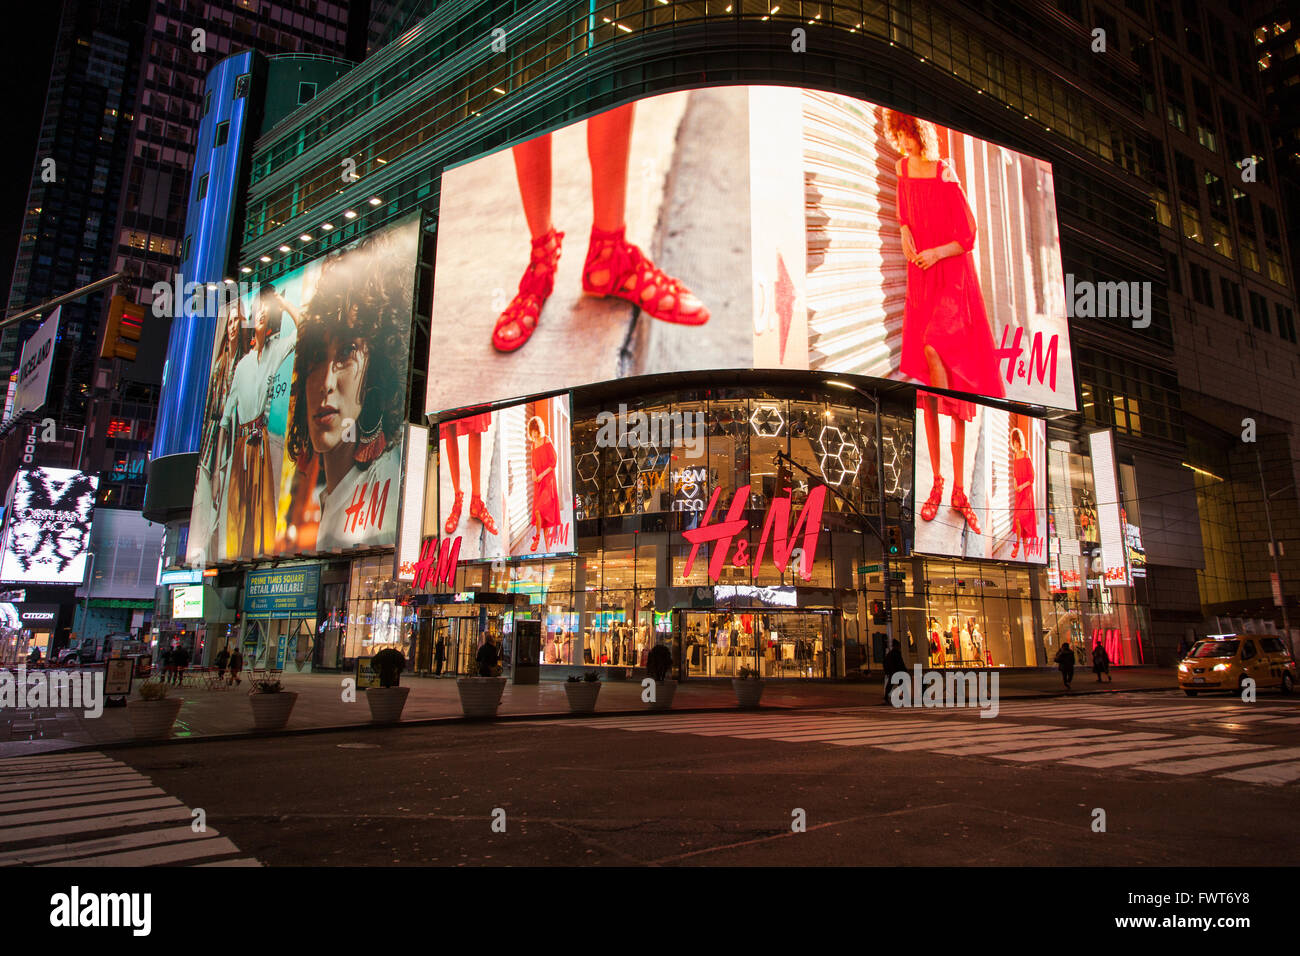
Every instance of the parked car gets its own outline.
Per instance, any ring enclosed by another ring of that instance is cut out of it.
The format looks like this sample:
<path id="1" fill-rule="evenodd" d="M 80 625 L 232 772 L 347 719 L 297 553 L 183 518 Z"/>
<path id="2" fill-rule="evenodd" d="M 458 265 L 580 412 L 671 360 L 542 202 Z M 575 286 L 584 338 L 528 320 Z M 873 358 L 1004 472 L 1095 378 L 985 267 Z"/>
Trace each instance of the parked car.
<path id="1" fill-rule="evenodd" d="M 1257 688 L 1276 687 L 1286 694 L 1291 693 L 1297 681 L 1297 665 L 1282 639 L 1267 635 L 1233 635 L 1217 636 L 1198 641 L 1178 666 L 1178 683 L 1188 696 L 1195 696 L 1202 691 L 1218 690 L 1240 693 L 1247 677 L 1254 679 Z"/>

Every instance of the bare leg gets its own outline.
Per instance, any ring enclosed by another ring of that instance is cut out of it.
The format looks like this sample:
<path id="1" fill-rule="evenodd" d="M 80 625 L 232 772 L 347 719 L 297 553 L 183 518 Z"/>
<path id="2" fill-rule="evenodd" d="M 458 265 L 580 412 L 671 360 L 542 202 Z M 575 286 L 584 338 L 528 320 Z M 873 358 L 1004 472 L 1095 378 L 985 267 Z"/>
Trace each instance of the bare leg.
<path id="1" fill-rule="evenodd" d="M 451 478 L 454 493 L 460 494 L 460 480 L 459 439 L 455 434 L 443 436 L 443 447 L 447 462 L 448 471 Z"/>
<path id="2" fill-rule="evenodd" d="M 933 477 L 937 481 L 941 476 L 940 437 L 937 402 L 936 397 L 923 398 L 924 404 L 923 418 Z"/>
<path id="3" fill-rule="evenodd" d="M 546 134 L 513 147 L 513 155 L 520 194 L 531 238 L 535 239 L 544 235 L 552 228 L 552 159 L 551 134 Z"/>
<path id="4" fill-rule="evenodd" d="M 964 443 L 966 422 L 959 417 L 953 416 L 952 421 L 952 427 L 953 439 L 952 444 L 954 476 L 954 490 L 964 488 Z"/>
<path id="5" fill-rule="evenodd" d="M 593 227 L 605 231 L 616 231 L 625 225 L 628 165 L 635 104 L 628 104 L 589 118 L 587 125 L 587 142 L 592 181 L 593 211 Z"/>
<path id="6" fill-rule="evenodd" d="M 481 500 L 480 491 L 481 449 L 481 433 L 471 432 L 467 435 L 468 441 L 469 466 L 471 482 L 471 494 L 473 498 Z"/>

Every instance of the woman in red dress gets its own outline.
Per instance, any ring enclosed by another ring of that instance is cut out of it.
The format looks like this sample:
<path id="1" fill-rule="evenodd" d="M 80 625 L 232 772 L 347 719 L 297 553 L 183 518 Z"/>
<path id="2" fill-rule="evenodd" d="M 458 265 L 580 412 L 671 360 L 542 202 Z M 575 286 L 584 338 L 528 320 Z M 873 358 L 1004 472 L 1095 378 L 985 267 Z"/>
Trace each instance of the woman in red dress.
<path id="1" fill-rule="evenodd" d="M 630 302 L 657 320 L 684 325 L 704 325 L 710 317 L 709 310 L 678 280 L 665 274 L 636 246 L 627 241 L 625 212 L 629 156 L 635 104 L 627 104 L 593 116 L 586 121 L 587 146 L 592 182 L 593 225 L 582 278 L 583 292 L 598 297 L 613 296 Z M 556 230 L 551 218 L 552 174 L 551 134 L 547 133 L 512 148 L 525 217 L 532 238 L 530 259 L 515 296 L 496 321 L 491 342 L 498 351 L 510 352 L 521 348 L 536 329 L 543 305 L 551 294 L 564 233 Z"/>
<path id="2" fill-rule="evenodd" d="M 1015 558 L 1023 541 L 1027 556 L 1031 548 L 1036 546 L 1037 540 L 1036 513 L 1034 491 L 1034 471 L 1032 462 L 1025 448 L 1025 440 L 1020 428 L 1014 428 L 1011 435 L 1012 465 L 1012 474 L 1014 485 L 1014 502 L 1013 533 L 1016 539 L 1011 552 L 1011 558 Z"/>
<path id="3" fill-rule="evenodd" d="M 444 527 L 445 535 L 452 535 L 459 525 L 464 498 L 461 482 L 459 439 L 462 434 L 467 436 L 471 485 L 470 517 L 480 521 L 489 534 L 497 534 L 498 530 L 480 495 L 481 447 L 483 434 L 491 426 L 491 413 L 484 413 L 441 424 L 440 435 L 454 492 L 454 502 Z"/>
<path id="4" fill-rule="evenodd" d="M 976 235 L 976 221 L 951 165 L 940 156 L 937 132 L 932 123 L 890 110 L 885 113 L 886 136 L 902 155 L 895 166 L 898 173 L 898 208 L 904 252 L 909 261 L 900 370 L 905 375 L 933 386 L 995 397 L 1004 397 L 991 333 L 972 253 Z M 939 413 L 952 417 L 953 488 L 950 501 L 974 534 L 980 534 L 977 518 L 963 489 L 965 424 L 975 419 L 974 403 L 917 392 L 917 407 L 922 409 L 933 474 L 932 490 L 921 510 L 922 520 L 933 521 L 941 504 L 944 483 L 939 455 Z"/>
<path id="5" fill-rule="evenodd" d="M 561 522 L 560 504 L 555 470 L 558 458 L 553 445 L 547 436 L 541 419 L 535 415 L 528 423 L 528 434 L 531 445 L 531 463 L 533 472 L 534 492 L 533 522 L 535 530 L 529 551 L 536 551 L 540 539 L 544 534 L 546 545 L 549 550 Z"/>

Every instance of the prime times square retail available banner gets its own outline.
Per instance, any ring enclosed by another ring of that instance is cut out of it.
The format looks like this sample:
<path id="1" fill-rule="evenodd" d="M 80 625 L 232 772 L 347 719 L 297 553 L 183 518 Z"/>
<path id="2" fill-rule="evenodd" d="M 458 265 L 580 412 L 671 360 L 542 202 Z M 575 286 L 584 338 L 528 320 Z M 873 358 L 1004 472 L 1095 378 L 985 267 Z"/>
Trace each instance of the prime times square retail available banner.
<path id="1" fill-rule="evenodd" d="M 787 368 L 884 378 L 1069 411 L 1076 405 L 1051 164 L 908 114 L 843 95 L 781 87 L 735 86 L 672 92 L 628 103 L 445 171 L 441 191 L 427 408 L 431 412 L 636 375 L 725 368 Z"/>
<path id="2" fill-rule="evenodd" d="M 1047 446 L 1045 421 L 1038 418 L 918 389 L 915 425 L 913 486 L 915 495 L 914 551 L 953 557 L 1046 564 L 1047 528 Z"/>
<path id="3" fill-rule="evenodd" d="M 395 544 L 400 503 L 410 332 L 419 229 L 418 214 L 311 262 L 239 300 L 219 316 L 186 560 L 192 564 L 250 560 L 277 555 L 322 552 L 353 547 L 391 547 Z"/>
<path id="4" fill-rule="evenodd" d="M 461 536 L 460 560 L 477 560 L 573 553 L 573 474 L 570 399 L 568 393 L 443 422 L 439 429 L 439 523 L 445 536 Z"/>

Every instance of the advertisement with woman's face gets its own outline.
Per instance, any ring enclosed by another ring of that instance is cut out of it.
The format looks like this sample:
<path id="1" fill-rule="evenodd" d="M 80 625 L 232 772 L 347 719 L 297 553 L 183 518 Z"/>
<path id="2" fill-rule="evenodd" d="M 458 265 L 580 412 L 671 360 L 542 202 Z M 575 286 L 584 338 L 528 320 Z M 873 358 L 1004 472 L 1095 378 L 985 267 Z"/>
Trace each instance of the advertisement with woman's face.
<path id="1" fill-rule="evenodd" d="M 445 535 L 462 537 L 460 560 L 491 560 L 501 558 L 573 553 L 573 488 L 570 404 L 567 394 L 448 421 L 440 424 L 439 471 L 440 524 Z"/>
<path id="2" fill-rule="evenodd" d="M 426 409 L 430 412 L 611 379 L 700 369 L 787 368 L 886 378 L 1057 408 L 1076 407 L 1051 164 L 915 117 L 843 95 L 781 87 L 735 86 L 663 94 L 627 104 L 448 170 L 443 175 Z"/>
<path id="3" fill-rule="evenodd" d="M 388 547 L 396 541 L 414 277 L 418 240 L 418 216 L 366 237 L 259 288 L 237 305 L 239 324 L 229 314 L 219 324 L 187 560 L 202 563 L 363 547 Z"/>
<path id="4" fill-rule="evenodd" d="M 1046 564 L 1047 510 L 1046 471 L 1046 424 L 1042 419 L 918 390 L 915 428 L 914 477 L 915 510 L 914 551 L 956 557 Z"/>

